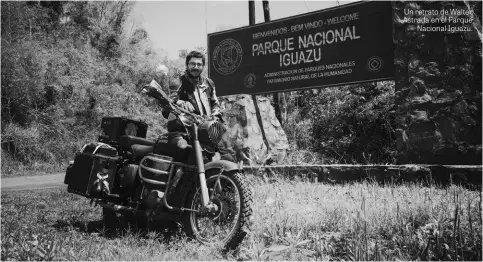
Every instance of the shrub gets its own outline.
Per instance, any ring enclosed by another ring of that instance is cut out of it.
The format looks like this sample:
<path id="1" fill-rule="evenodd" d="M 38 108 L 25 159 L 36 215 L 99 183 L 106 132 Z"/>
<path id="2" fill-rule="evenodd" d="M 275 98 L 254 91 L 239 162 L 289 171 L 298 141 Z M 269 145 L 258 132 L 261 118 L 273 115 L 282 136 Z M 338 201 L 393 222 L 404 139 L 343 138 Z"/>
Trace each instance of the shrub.
<path id="1" fill-rule="evenodd" d="M 394 97 L 394 84 L 390 82 L 381 82 L 362 85 L 347 86 L 315 90 L 304 96 L 309 102 L 302 114 L 303 120 L 308 118 L 312 121 L 311 132 L 312 137 L 311 141 L 312 148 L 328 158 L 344 163 L 395 163 L 395 142 Z"/>

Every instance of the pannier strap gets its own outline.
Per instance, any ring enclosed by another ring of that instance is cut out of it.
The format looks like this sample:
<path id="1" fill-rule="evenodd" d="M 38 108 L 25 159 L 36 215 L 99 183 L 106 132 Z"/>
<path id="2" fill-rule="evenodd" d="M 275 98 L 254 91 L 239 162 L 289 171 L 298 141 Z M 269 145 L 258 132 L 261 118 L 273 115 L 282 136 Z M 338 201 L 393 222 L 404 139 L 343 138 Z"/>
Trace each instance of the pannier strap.
<path id="1" fill-rule="evenodd" d="M 93 154 L 95 154 L 99 148 L 104 147 L 102 146 L 109 148 L 113 148 L 109 145 L 101 142 L 97 142 L 98 144 L 92 153 Z M 82 147 L 81 152 L 85 152 L 84 151 L 88 144 L 86 144 Z"/>

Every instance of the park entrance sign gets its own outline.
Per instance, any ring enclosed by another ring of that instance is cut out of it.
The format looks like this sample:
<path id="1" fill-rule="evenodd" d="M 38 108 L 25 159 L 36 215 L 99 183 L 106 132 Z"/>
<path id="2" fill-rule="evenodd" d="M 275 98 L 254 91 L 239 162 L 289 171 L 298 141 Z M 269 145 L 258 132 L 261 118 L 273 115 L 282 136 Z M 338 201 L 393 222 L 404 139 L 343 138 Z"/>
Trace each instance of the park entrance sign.
<path id="1" fill-rule="evenodd" d="M 219 87 L 216 92 L 219 96 L 239 94 L 258 94 L 285 91 L 289 91 L 392 79 L 394 75 L 392 31 L 392 11 L 391 2 L 365 2 L 346 5 L 237 29 L 209 34 L 208 39 L 209 62 L 208 67 L 210 76 Z"/>

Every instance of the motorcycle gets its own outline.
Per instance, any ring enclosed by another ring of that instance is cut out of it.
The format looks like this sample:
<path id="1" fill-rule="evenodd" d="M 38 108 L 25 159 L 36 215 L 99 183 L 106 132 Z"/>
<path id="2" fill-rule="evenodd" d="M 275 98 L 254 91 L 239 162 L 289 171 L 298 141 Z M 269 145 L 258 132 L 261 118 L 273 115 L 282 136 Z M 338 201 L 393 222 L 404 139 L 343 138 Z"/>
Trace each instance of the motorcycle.
<path id="1" fill-rule="evenodd" d="M 216 159 L 217 145 L 226 129 L 222 123 L 212 118 L 205 118 L 187 111 L 173 103 L 161 89 L 145 87 L 142 92 L 158 100 L 163 108 L 170 113 L 170 120 L 180 125 L 185 131 L 163 133 L 156 141 L 146 140 L 147 125 L 142 122 L 124 118 L 104 118 L 101 126 L 104 132 L 96 142 L 86 144 L 76 155 L 74 161 L 70 161 L 65 177 L 68 192 L 89 198 L 91 203 L 102 207 L 105 227 L 114 231 L 121 223 L 122 219 L 133 220 L 139 225 L 147 227 L 169 221 L 183 225 L 183 229 L 189 237 L 208 245 L 221 245 L 231 249 L 236 248 L 243 240 L 247 232 L 247 226 L 252 214 L 252 190 L 244 174 L 242 166 L 229 161 Z"/>

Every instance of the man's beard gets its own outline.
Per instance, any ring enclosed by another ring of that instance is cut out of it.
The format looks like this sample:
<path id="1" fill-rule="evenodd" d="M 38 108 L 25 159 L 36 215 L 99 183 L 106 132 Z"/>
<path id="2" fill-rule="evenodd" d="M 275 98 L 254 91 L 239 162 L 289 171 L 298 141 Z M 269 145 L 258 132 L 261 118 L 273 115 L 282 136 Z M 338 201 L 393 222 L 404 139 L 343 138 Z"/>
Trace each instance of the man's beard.
<path id="1" fill-rule="evenodd" d="M 189 75 L 192 77 L 197 77 L 201 75 L 201 70 L 195 69 L 190 69 L 192 70 L 188 70 Z M 196 75 L 193 73 L 197 73 Z"/>

